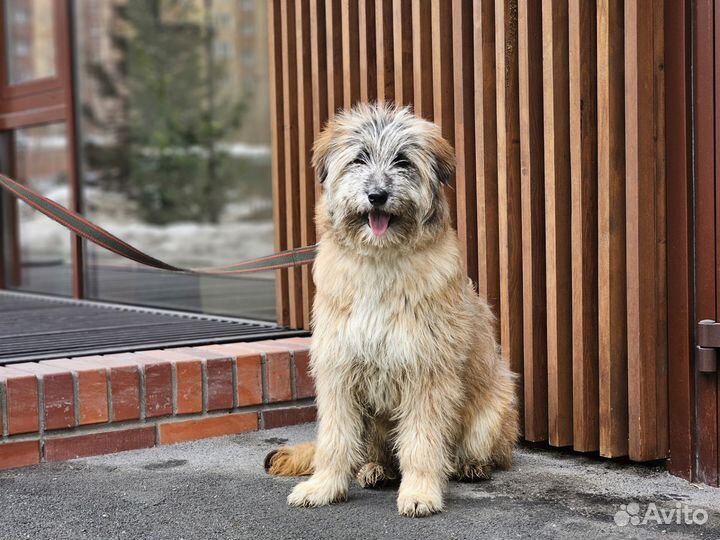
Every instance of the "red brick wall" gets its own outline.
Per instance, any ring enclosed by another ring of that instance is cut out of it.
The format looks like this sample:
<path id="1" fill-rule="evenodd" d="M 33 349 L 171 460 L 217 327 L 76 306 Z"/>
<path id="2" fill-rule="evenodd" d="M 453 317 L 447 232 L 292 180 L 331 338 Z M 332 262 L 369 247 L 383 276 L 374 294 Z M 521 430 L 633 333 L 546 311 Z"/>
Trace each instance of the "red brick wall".
<path id="1" fill-rule="evenodd" d="M 54 360 L 0 367 L 0 469 L 122 451 L 313 421 L 315 417 L 314 388 L 309 371 L 309 337 L 286 340 L 225 344 Z"/>

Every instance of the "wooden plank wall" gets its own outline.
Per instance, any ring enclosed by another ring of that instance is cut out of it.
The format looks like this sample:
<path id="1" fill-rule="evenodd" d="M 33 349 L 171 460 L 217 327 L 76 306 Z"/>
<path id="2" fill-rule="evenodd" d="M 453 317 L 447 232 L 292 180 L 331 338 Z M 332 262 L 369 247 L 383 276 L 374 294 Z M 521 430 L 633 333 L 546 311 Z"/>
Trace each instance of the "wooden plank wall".
<path id="1" fill-rule="evenodd" d="M 458 167 L 448 194 L 468 274 L 496 311 L 503 356 L 520 376 L 518 390 L 523 409 L 523 436 L 528 440 L 642 461 L 666 457 L 668 445 L 665 235 L 663 4 L 658 0 L 541 0 L 271 0 L 269 18 L 276 230 L 277 249 L 315 242 L 311 208 L 320 192 L 308 164 L 311 141 L 331 114 L 358 101 L 384 100 L 413 105 L 417 113 L 436 122 L 457 151 Z M 313 286 L 307 269 L 278 273 L 278 321 L 289 326 L 309 328 Z"/>
<path id="2" fill-rule="evenodd" d="M 695 289 L 703 293 L 696 295 L 695 313 L 696 321 L 705 319 L 718 320 L 718 296 L 720 288 L 717 284 L 718 260 L 718 249 L 712 249 L 718 240 L 717 210 L 719 193 L 717 176 L 718 158 L 718 122 L 720 118 L 720 107 L 717 101 L 720 96 L 717 86 L 718 69 L 716 56 L 719 9 L 712 0 L 703 0 L 693 4 L 695 22 L 694 31 L 694 107 L 697 112 L 694 125 L 695 183 L 697 193 L 695 201 L 695 240 L 697 248 L 695 252 Z M 695 379 L 696 411 L 696 426 L 695 441 L 697 457 L 696 464 L 697 480 L 712 485 L 720 484 L 720 412 L 718 404 L 718 378 L 698 374 Z"/>

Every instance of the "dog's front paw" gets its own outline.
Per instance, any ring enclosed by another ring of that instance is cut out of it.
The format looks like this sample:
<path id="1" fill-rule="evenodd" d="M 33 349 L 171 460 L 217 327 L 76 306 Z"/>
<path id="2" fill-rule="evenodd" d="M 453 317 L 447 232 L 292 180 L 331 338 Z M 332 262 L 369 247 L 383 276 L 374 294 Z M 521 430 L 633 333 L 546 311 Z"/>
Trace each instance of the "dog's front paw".
<path id="1" fill-rule="evenodd" d="M 443 510 L 442 485 L 440 482 L 431 481 L 408 475 L 408 477 L 404 477 L 399 492 L 397 503 L 399 513 L 404 516 L 411 517 L 425 517 Z"/>
<path id="2" fill-rule="evenodd" d="M 328 480 L 311 479 L 301 483 L 296 486 L 288 497 L 287 501 L 290 506 L 299 507 L 316 507 L 323 506 L 346 499 L 347 495 L 347 488 L 342 486 L 340 482 Z"/>
<path id="3" fill-rule="evenodd" d="M 357 480 L 361 487 L 366 488 L 370 488 L 381 487 L 397 479 L 397 473 L 390 468 L 375 462 L 370 462 L 361 467 L 356 476 Z"/>
<path id="4" fill-rule="evenodd" d="M 423 493 L 401 493 L 398 497 L 397 501 L 398 511 L 401 515 L 408 517 L 425 517 L 441 511 L 443 506 L 441 497 L 434 496 Z"/>

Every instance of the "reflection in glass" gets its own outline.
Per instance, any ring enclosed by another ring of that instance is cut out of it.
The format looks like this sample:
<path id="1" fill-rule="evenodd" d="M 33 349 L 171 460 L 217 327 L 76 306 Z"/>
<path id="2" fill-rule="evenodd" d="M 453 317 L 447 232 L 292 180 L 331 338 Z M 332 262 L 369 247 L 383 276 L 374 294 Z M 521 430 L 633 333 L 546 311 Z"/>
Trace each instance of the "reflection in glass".
<path id="1" fill-rule="evenodd" d="M 265 2 L 244 3 L 231 0 L 94 0 L 80 3 L 77 15 L 81 113 L 84 195 L 88 216 L 143 250 L 180 267 L 223 265 L 272 252 L 273 240 L 270 169 L 270 135 Z M 241 278 L 199 278 L 149 270 L 92 246 L 88 250 L 87 294 L 99 299 L 267 319 L 274 319 L 274 274 Z"/>
<path id="2" fill-rule="evenodd" d="M 12 273 L 20 278 L 15 288 L 36 292 L 63 295 L 71 295 L 71 235 L 67 230 L 22 202 L 18 202 L 17 211 L 19 259 L 10 262 L 18 271 Z M 27 186 L 65 206 L 70 206 L 70 193 L 67 172 L 67 140 L 64 122 L 15 130 L 14 135 L 15 161 L 14 165 L 16 177 Z"/>
<path id="3" fill-rule="evenodd" d="M 54 41 L 53 12 L 51 0 L 5 0 L 5 25 L 8 80 L 10 84 L 18 84 L 55 75 L 55 52 Z"/>

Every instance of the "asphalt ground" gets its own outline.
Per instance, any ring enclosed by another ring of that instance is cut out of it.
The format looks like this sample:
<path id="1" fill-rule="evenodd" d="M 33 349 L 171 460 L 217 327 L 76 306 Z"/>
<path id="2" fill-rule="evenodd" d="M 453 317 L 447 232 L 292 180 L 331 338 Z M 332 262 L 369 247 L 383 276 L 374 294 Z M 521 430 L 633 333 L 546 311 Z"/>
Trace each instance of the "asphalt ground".
<path id="1" fill-rule="evenodd" d="M 298 479 L 269 477 L 263 470 L 263 458 L 272 447 L 313 439 L 315 426 L 310 424 L 53 464 L 0 472 L 0 539 L 253 539 L 337 539 L 534 538 L 573 538 L 720 538 L 720 489 L 694 485 L 667 474 L 661 467 L 635 465 L 540 448 L 518 448 L 513 469 L 494 473 L 492 479 L 472 484 L 450 483 L 444 512 L 421 520 L 398 516 L 395 503 L 396 487 L 365 491 L 354 484 L 347 502 L 317 509 L 299 509 L 286 506 L 286 497 Z"/>

